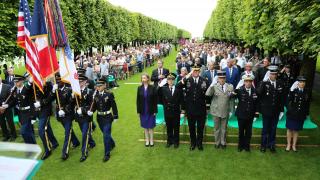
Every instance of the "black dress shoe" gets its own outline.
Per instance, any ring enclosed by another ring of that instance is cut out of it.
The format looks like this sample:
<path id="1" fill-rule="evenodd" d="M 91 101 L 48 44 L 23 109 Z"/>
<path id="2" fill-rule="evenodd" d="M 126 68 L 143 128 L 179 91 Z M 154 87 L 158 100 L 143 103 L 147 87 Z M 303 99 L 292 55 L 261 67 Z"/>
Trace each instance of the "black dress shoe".
<path id="1" fill-rule="evenodd" d="M 6 142 L 10 140 L 10 137 L 5 137 L 1 140 L 4 142 Z"/>
<path id="2" fill-rule="evenodd" d="M 195 145 L 191 145 L 190 147 L 190 151 L 196 150 L 195 149 Z"/>
<path id="3" fill-rule="evenodd" d="M 203 151 L 203 146 L 202 145 L 198 145 L 198 150 Z"/>
<path id="4" fill-rule="evenodd" d="M 60 145 L 58 144 L 57 144 L 51 147 L 53 148 L 50 149 L 54 150 Z"/>
<path id="5" fill-rule="evenodd" d="M 80 142 L 79 144 L 73 145 L 72 146 L 73 149 L 78 147 L 79 145 L 80 147 Z"/>
<path id="6" fill-rule="evenodd" d="M 274 146 L 272 146 L 271 145 L 270 150 L 272 153 L 276 153 L 276 150 Z"/>
<path id="7" fill-rule="evenodd" d="M 85 155 L 81 156 L 80 161 L 80 162 L 84 162 L 87 158 L 87 156 L 83 156 Z"/>
<path id="8" fill-rule="evenodd" d="M 145 144 L 145 147 L 149 147 L 150 145 L 149 144 Z"/>
<path id="9" fill-rule="evenodd" d="M 246 153 L 247 152 L 250 152 L 250 150 L 251 152 L 250 147 L 249 147 L 245 148 Z"/>
<path id="10" fill-rule="evenodd" d="M 43 153 L 41 157 L 41 160 L 45 160 L 46 159 L 51 155 L 51 151 L 50 151 Z"/>
<path id="11" fill-rule="evenodd" d="M 179 144 L 174 144 L 174 148 L 177 149 L 179 146 Z"/>
<path id="12" fill-rule="evenodd" d="M 167 143 L 166 146 L 166 148 L 170 148 L 170 147 L 172 144 L 171 143 Z"/>
<path id="13" fill-rule="evenodd" d="M 110 155 L 106 155 L 105 157 L 104 155 L 103 162 L 107 162 L 110 158 Z"/>
<path id="14" fill-rule="evenodd" d="M 154 144 L 150 144 L 149 147 L 154 147 Z"/>
<path id="15" fill-rule="evenodd" d="M 263 154 L 264 153 L 266 152 L 266 147 L 261 147 L 260 150 Z"/>
<path id="16" fill-rule="evenodd" d="M 69 156 L 68 154 L 63 154 L 61 158 L 63 159 L 61 160 L 67 160 Z"/>
<path id="17" fill-rule="evenodd" d="M 222 150 L 223 149 L 226 149 L 226 145 L 221 145 Z"/>

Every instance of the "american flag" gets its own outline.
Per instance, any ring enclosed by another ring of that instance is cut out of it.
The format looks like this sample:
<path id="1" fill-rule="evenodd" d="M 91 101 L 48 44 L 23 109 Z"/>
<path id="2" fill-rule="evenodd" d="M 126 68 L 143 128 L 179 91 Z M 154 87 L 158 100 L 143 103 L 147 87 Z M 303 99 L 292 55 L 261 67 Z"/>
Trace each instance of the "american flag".
<path id="1" fill-rule="evenodd" d="M 30 32 L 32 20 L 27 0 L 20 0 L 20 3 L 18 15 L 18 25 L 17 42 L 18 46 L 19 46 L 26 50 L 26 58 L 25 63 L 26 69 L 32 76 L 35 84 L 42 90 L 43 84 L 43 82 L 39 73 L 39 61 L 37 49 L 35 44 L 30 38 Z"/>

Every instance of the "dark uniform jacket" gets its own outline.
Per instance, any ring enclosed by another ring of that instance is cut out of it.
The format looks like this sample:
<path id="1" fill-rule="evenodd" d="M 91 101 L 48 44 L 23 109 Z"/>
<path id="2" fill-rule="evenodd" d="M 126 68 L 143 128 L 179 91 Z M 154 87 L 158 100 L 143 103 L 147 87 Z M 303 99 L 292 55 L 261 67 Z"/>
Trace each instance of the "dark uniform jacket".
<path id="1" fill-rule="evenodd" d="M 65 116 L 60 118 L 58 113 L 60 109 L 59 110 L 58 100 L 56 100 L 56 116 L 58 121 L 65 120 L 73 120 L 75 112 L 75 100 L 72 96 L 72 91 L 71 87 L 64 85 L 61 89 L 59 86 L 58 90 L 58 94 L 60 103 L 61 111 L 62 109 L 65 113 Z M 56 98 L 56 93 L 52 93 L 51 97 Z"/>
<path id="2" fill-rule="evenodd" d="M 43 116 L 50 116 L 52 113 L 52 102 L 54 99 L 52 95 L 52 83 L 47 81 L 43 88 L 43 92 L 41 92 L 39 88 L 36 85 L 36 97 L 37 99 L 40 103 L 40 107 L 35 109 L 36 115 Z M 35 98 L 33 98 L 33 103 L 35 102 Z M 34 95 L 34 93 L 31 94 Z"/>
<path id="3" fill-rule="evenodd" d="M 297 88 L 293 90 L 295 91 L 290 91 L 288 99 L 288 105 L 287 114 L 286 114 L 288 119 L 299 120 L 304 121 L 309 113 L 310 102 L 310 98 L 306 89 L 305 89 L 301 92 L 300 93 L 299 88 Z"/>
<path id="4" fill-rule="evenodd" d="M 295 78 L 291 72 L 289 77 L 285 72 L 281 74 L 280 77 L 280 78 L 282 81 L 286 92 L 288 93 L 290 88 L 294 82 L 295 80 Z"/>
<path id="5" fill-rule="evenodd" d="M 206 98 L 205 94 L 207 89 L 209 86 L 209 84 L 207 80 L 199 76 L 199 77 L 197 85 L 194 81 L 193 77 L 192 76 L 187 79 L 184 79 L 177 84 L 177 88 L 181 89 L 185 88 L 185 94 L 186 92 L 185 101 L 185 105 L 187 116 L 191 115 L 196 116 L 205 116 L 206 114 Z"/>
<path id="6" fill-rule="evenodd" d="M 97 111 L 97 119 L 100 123 L 104 124 L 105 123 L 109 123 L 113 121 L 113 119 L 118 119 L 118 111 L 117 107 L 113 93 L 106 90 L 101 94 L 101 93 L 97 91 L 94 96 L 93 101 L 94 101 L 93 104 L 92 112 Z M 101 114 L 99 116 L 99 113 L 105 113 L 106 114 L 101 115 Z M 111 109 L 112 109 L 112 113 L 111 113 Z M 109 111 L 110 113 L 107 113 Z"/>
<path id="7" fill-rule="evenodd" d="M 264 81 L 260 82 L 259 87 L 258 85 L 257 91 L 259 98 L 259 105 L 260 103 L 259 109 L 261 114 L 271 117 L 280 115 L 279 114 L 279 113 L 284 111 L 284 95 L 285 97 L 284 91 L 284 87 L 281 81 L 277 80 L 276 81 L 276 88 L 274 88 L 269 80 L 268 81 Z"/>
<path id="8" fill-rule="evenodd" d="M 159 81 L 160 81 L 159 77 L 159 73 L 158 71 L 159 69 L 158 68 L 152 71 L 151 81 L 153 81 L 155 86 L 158 86 Z M 163 74 L 166 78 L 169 73 L 169 70 L 165 68 L 162 68 L 162 76 Z"/>
<path id="9" fill-rule="evenodd" d="M 184 107 L 184 100 L 183 93 L 182 89 L 175 87 L 173 94 L 173 96 L 168 86 L 163 86 L 165 87 L 160 87 L 158 91 L 160 102 L 164 107 L 164 115 L 167 117 L 173 117 L 180 116 L 181 112 L 181 111 Z"/>
<path id="10" fill-rule="evenodd" d="M 9 106 L 15 106 L 18 111 L 17 110 L 18 114 L 20 123 L 22 124 L 27 120 L 31 120 L 33 113 L 33 108 L 34 110 L 33 103 L 33 95 L 32 97 L 33 91 L 32 86 L 28 85 L 24 85 L 20 93 L 18 92 L 18 88 L 14 88 L 13 93 L 8 102 Z M 24 110 L 22 108 L 28 108 Z"/>
<path id="11" fill-rule="evenodd" d="M 81 110 L 82 114 L 80 116 L 76 111 L 75 116 L 76 121 L 80 122 L 85 121 L 92 121 L 93 117 L 92 116 L 88 116 L 87 112 L 93 109 L 90 109 L 93 101 L 93 96 L 94 92 L 90 89 L 86 87 L 82 90 L 81 91 L 81 98 L 77 97 L 78 99 L 79 107 Z M 76 109 L 77 111 L 77 108 Z"/>
<path id="12" fill-rule="evenodd" d="M 245 87 L 245 86 L 240 87 L 240 88 L 235 90 L 236 95 L 235 95 L 238 99 L 239 101 L 235 114 L 238 118 L 243 119 L 253 119 L 256 111 L 257 113 L 258 111 L 258 107 L 257 109 L 258 103 L 258 97 L 255 88 L 251 87 L 251 91 L 250 96 Z"/>

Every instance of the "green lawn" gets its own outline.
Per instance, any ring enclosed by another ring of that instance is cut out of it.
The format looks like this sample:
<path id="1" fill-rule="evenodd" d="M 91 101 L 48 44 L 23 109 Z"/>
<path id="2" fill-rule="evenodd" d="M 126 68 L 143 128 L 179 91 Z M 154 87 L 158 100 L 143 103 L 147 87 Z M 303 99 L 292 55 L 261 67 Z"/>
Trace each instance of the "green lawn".
<path id="1" fill-rule="evenodd" d="M 93 134 L 94 139 L 98 145 L 90 151 L 88 159 L 83 163 L 79 162 L 81 154 L 80 148 L 70 149 L 70 156 L 68 160 L 64 162 L 60 159 L 63 140 L 63 127 L 54 119 L 51 120 L 54 132 L 60 144 L 51 157 L 44 162 L 34 179 L 320 179 L 320 147 L 300 147 L 298 153 L 286 153 L 283 148 L 279 146 L 277 154 L 272 154 L 268 152 L 264 154 L 260 153 L 257 147 L 252 148 L 252 152 L 248 153 L 244 152 L 238 153 L 236 146 L 228 146 L 226 150 L 215 150 L 212 145 L 205 145 L 203 153 L 197 150 L 192 152 L 189 151 L 189 144 L 181 144 L 180 149 L 166 148 L 164 143 L 156 143 L 154 148 L 148 148 L 144 147 L 144 143 L 138 140 L 143 138 L 143 130 L 140 126 L 139 120 L 135 108 L 136 90 L 138 85 L 124 84 L 126 82 L 140 82 L 140 75 L 135 75 L 128 80 L 120 82 L 120 88 L 114 90 L 115 95 L 119 110 L 119 121 L 113 124 L 112 134 L 116 142 L 116 148 L 112 151 L 110 161 L 106 163 L 102 163 L 103 151 L 102 134 L 98 128 Z M 309 136 L 306 138 L 300 138 L 300 144 L 320 144 L 320 133 L 319 129 L 301 131 L 301 135 Z M 320 125 L 320 94 L 315 93 L 313 103 L 311 107 L 311 115 L 318 125 Z M 174 63 L 176 52 L 172 52 L 170 56 L 165 59 L 165 66 L 172 70 L 176 68 Z M 74 122 L 74 128 L 79 139 L 80 137 L 80 131 L 78 125 Z M 237 143 L 237 137 L 228 137 L 228 142 Z M 229 135 L 236 135 L 238 130 L 229 128 Z M 253 137 L 253 143 L 260 143 L 260 137 Z M 282 137 L 277 139 L 280 144 L 285 143 L 285 138 Z M 154 139 L 165 139 L 162 135 L 157 134 Z M 279 130 L 277 135 L 285 135 L 285 130 Z M 181 136 L 181 141 L 188 141 L 188 136 Z M 157 127 L 155 131 L 162 132 L 163 127 Z M 259 135 L 261 130 L 254 130 L 254 135 Z M 207 136 L 206 141 L 213 141 L 213 137 Z M 150 74 L 153 68 L 149 68 L 145 71 Z M 209 128 L 206 132 L 212 134 L 213 130 Z M 40 138 L 37 138 L 37 142 L 41 144 Z M 23 141 L 20 137 L 18 141 Z M 185 129 L 181 126 L 181 130 Z"/>
<path id="2" fill-rule="evenodd" d="M 320 54 L 317 59 L 316 70 L 316 71 L 320 73 Z"/>

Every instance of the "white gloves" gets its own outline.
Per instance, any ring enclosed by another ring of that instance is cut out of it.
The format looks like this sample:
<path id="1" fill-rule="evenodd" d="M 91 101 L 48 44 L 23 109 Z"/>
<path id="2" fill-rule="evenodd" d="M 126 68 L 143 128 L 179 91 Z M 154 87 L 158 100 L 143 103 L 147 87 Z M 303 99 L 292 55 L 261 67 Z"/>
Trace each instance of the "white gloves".
<path id="1" fill-rule="evenodd" d="M 80 115 L 82 115 L 82 111 L 81 108 L 78 108 L 77 110 L 77 114 Z"/>
<path id="2" fill-rule="evenodd" d="M 29 79 L 29 83 L 32 84 L 33 82 L 33 78 L 31 76 Z"/>
<path id="3" fill-rule="evenodd" d="M 59 110 L 58 113 L 59 116 L 62 117 L 66 114 L 65 113 L 63 110 Z"/>
<path id="4" fill-rule="evenodd" d="M 8 104 L 2 104 L 2 108 L 6 109 L 7 108 L 9 107 Z"/>
<path id="5" fill-rule="evenodd" d="M 39 108 L 41 106 L 39 101 L 38 101 L 34 103 L 34 107 L 37 108 Z"/>
<path id="6" fill-rule="evenodd" d="M 52 92 L 54 93 L 58 88 L 58 84 L 54 84 L 52 88 Z"/>
<path id="7" fill-rule="evenodd" d="M 113 122 L 117 122 L 118 120 L 119 119 L 114 119 Z"/>
<path id="8" fill-rule="evenodd" d="M 87 111 L 87 114 L 90 116 L 94 115 L 93 114 L 93 112 L 91 111 Z"/>

